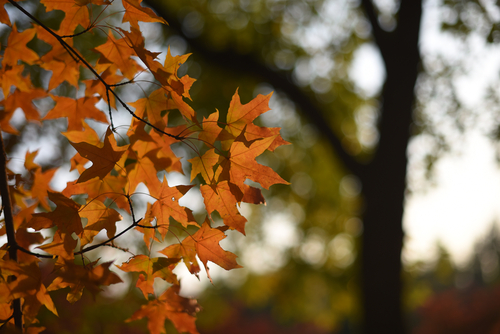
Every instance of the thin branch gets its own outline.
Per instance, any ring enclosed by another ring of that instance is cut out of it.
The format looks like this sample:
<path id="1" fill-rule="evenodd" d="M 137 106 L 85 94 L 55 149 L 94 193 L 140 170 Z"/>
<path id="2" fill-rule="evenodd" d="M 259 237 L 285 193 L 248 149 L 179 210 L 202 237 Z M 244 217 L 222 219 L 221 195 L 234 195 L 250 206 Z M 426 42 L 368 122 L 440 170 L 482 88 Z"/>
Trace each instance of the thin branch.
<path id="1" fill-rule="evenodd" d="M 2 199 L 2 209 L 4 216 L 8 244 L 9 258 L 12 260 L 17 262 L 17 244 L 15 236 L 15 231 L 12 208 L 12 204 L 10 200 L 7 172 L 7 159 L 2 137 L 0 132 L 0 195 Z M 23 326 L 22 319 L 22 313 L 20 299 L 19 298 L 12 300 L 13 315 L 16 327 L 21 330 Z"/>
<path id="2" fill-rule="evenodd" d="M 135 221 L 129 226 L 124 230 L 118 234 L 98 244 L 90 246 L 72 254 L 76 255 L 80 255 L 105 245 L 111 242 L 124 234 L 131 229 L 140 225 L 137 224 L 143 219 L 141 218 L 137 221 Z M 32 252 L 23 248 L 23 247 L 17 245 L 16 248 L 17 249 L 27 254 L 29 254 L 35 256 L 39 258 L 48 258 L 53 259 L 58 257 L 56 254 L 56 256 L 37 253 Z"/>

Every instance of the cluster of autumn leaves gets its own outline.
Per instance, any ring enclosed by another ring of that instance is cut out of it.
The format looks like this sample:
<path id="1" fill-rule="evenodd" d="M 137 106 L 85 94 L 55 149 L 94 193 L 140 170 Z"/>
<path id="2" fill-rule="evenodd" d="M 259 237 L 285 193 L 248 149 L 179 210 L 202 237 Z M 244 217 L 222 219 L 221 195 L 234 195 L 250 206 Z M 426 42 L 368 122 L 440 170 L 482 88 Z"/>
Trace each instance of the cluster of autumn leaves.
<path id="1" fill-rule="evenodd" d="M 177 70 L 189 55 L 173 57 L 169 51 L 163 64 L 157 60 L 158 53 L 148 51 L 138 22 L 166 22 L 136 0 L 122 0 L 120 14 L 129 27 L 107 27 L 107 41 L 92 50 L 99 57 L 95 62 L 87 61 L 72 45 L 75 29 L 84 29 L 80 36 L 96 28 L 96 18 L 113 2 L 106 0 L 41 0 L 47 11 L 62 10 L 65 14 L 58 31 L 53 31 L 22 8 L 16 0 L 1 0 L 0 22 L 12 28 L 1 59 L 0 79 L 3 93 L 0 112 L 0 130 L 16 136 L 18 132 L 9 121 L 19 107 L 28 121 L 37 122 L 50 119 L 67 118 L 68 128 L 64 135 L 77 152 L 69 162 L 81 174 L 76 181 L 70 182 L 62 192 L 54 192 L 49 185 L 56 169 L 43 170 L 34 160 L 38 152 L 26 152 L 23 174 L 15 174 L 8 169 L 11 207 L 15 240 L 10 239 L 0 250 L 0 318 L 6 327 L 13 323 L 13 300 L 21 300 L 24 332 L 37 333 L 44 329 L 38 325 L 36 317 L 42 305 L 57 315 L 57 309 L 48 292 L 69 287 L 67 301 L 76 302 L 85 288 L 95 295 L 104 286 L 121 282 L 120 278 L 111 270 L 112 262 L 86 261 L 85 253 L 105 245 L 114 245 L 114 241 L 129 230 L 135 229 L 142 233 L 146 249 L 151 249 L 151 243 L 164 241 L 173 220 L 181 225 L 188 236 L 156 253 L 138 254 L 117 267 L 123 271 L 138 273 L 137 286 L 148 301 L 129 320 L 148 318 L 148 327 L 151 333 L 164 333 L 164 320 L 169 319 L 180 332 L 197 333 L 194 321 L 199 308 L 195 300 L 179 296 L 180 284 L 172 270 L 182 261 L 194 276 L 200 272 L 199 258 L 210 278 L 207 262 L 211 261 L 227 270 L 239 267 L 235 255 L 222 249 L 219 244 L 228 229 L 245 233 L 246 219 L 239 212 L 238 207 L 241 202 L 256 204 L 265 203 L 260 189 L 244 183 L 248 178 L 267 189 L 273 184 L 286 182 L 270 168 L 256 162 L 255 158 L 267 150 L 271 151 L 286 143 L 279 134 L 279 128 L 259 127 L 252 122 L 268 109 L 270 95 L 260 95 L 247 104 L 241 104 L 238 92 L 234 94 L 225 120 L 221 120 L 218 111 L 200 119 L 186 101 L 190 99 L 189 90 L 195 80 L 188 76 L 178 77 Z M 149 71 L 154 77 L 158 88 L 143 98 L 127 104 L 115 91 L 117 86 L 134 80 L 142 71 Z M 188 161 L 191 165 L 191 185 L 169 186 L 163 173 L 183 172 L 182 160 L 171 150 L 171 144 L 181 143 L 195 150 L 198 156 Z M 190 209 L 180 205 L 179 201 L 198 182 L 207 213 L 204 222 L 197 222 Z M 85 81 L 84 97 L 57 96 L 51 91 L 64 82 L 81 90 L 80 76 L 84 67 L 96 76 Z M 139 184 L 145 185 L 154 201 L 148 204 L 145 215 L 139 218 L 134 211 L 134 193 Z M 34 26 L 19 32 L 2 6 L 8 3 L 31 18 Z M 133 116 L 125 139 L 116 140 L 112 112 L 128 112 Z M 26 70 L 37 66 L 51 72 L 47 87 L 35 87 Z M 55 106 L 42 118 L 33 101 L 51 97 Z M 34 39 L 41 40 L 50 46 L 50 50 L 41 56 L 26 45 Z M 41 258 L 51 258 L 53 268 L 48 285 L 40 270 Z M 86 123 L 85 118 L 110 124 L 105 134 L 100 135 Z M 172 285 L 157 298 L 152 283 L 159 277 Z M 117 210 L 128 213 L 130 225 L 118 234 L 115 222 L 125 220 Z M 185 123 L 169 128 L 169 116 L 178 112 Z M 212 228 L 212 215 L 216 210 L 225 225 Z M 98 242 L 93 238 L 104 229 L 108 239 Z M 0 233 L 5 235 L 9 222 L 8 217 L 4 217 Z M 103 99 L 109 110 L 99 110 L 95 105 Z M 13 248 L 17 250 L 17 262 L 10 258 L 9 253 Z M 76 195 L 86 195 L 77 202 L 71 197 Z M 198 229 L 193 233 L 187 233 L 187 227 Z"/>

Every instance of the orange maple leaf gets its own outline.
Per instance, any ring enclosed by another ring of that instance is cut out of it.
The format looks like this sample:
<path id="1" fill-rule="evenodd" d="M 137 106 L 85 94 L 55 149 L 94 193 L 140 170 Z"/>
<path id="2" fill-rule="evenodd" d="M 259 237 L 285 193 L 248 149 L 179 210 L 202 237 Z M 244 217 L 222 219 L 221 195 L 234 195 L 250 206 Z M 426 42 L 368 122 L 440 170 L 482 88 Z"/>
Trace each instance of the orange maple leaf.
<path id="1" fill-rule="evenodd" d="M 143 1 L 141 0 L 122 0 L 123 5 L 125 9 L 125 13 L 122 22 L 130 22 L 131 26 L 136 27 L 134 28 L 139 28 L 138 22 L 158 22 L 169 25 L 164 19 L 156 15 L 150 8 L 143 7 L 139 4 Z"/>
<path id="2" fill-rule="evenodd" d="M 115 210 L 106 206 L 105 204 L 95 198 L 94 200 L 83 207 L 80 212 L 80 216 L 88 220 L 81 237 L 81 246 L 82 246 L 93 241 L 94 236 L 98 234 L 102 229 L 106 229 L 108 238 L 112 238 L 115 234 L 116 230 L 116 222 L 123 219 L 121 215 Z"/>
<path id="3" fill-rule="evenodd" d="M 154 278 L 158 277 L 172 284 L 179 284 L 176 276 L 172 271 L 180 260 L 179 258 L 167 258 L 163 257 L 155 258 L 151 258 L 145 255 L 136 255 L 127 262 L 117 267 L 126 272 L 138 272 L 143 273 L 147 276 L 141 275 L 136 285 L 142 292 L 147 300 L 148 298 L 148 294 L 154 294 L 154 287 L 153 289 Z"/>
<path id="4" fill-rule="evenodd" d="M 3 67 L 10 65 L 17 65 L 19 60 L 26 62 L 26 63 L 31 65 L 40 58 L 37 53 L 31 49 L 27 47 L 28 42 L 30 42 L 34 37 L 37 31 L 33 28 L 27 29 L 20 33 L 18 32 L 15 23 L 8 38 L 7 45 L 3 56 L 2 63 Z"/>
<path id="5" fill-rule="evenodd" d="M 108 269 L 113 262 L 107 262 L 96 266 L 96 261 L 84 266 L 76 264 L 72 261 L 64 260 L 64 265 L 57 270 L 57 276 L 47 289 L 48 291 L 52 291 L 68 287 L 72 290 L 67 294 L 67 300 L 72 303 L 78 301 L 81 297 L 84 288 L 87 288 L 94 296 L 102 290 L 99 286 L 106 286 L 122 282 L 118 275 L 117 275 Z"/>
<path id="6" fill-rule="evenodd" d="M 227 159 L 221 162 L 222 170 L 218 170 L 220 174 L 219 179 L 227 179 L 241 188 L 243 193 L 244 182 L 247 178 L 259 183 L 267 190 L 270 186 L 277 183 L 284 184 L 290 184 L 283 179 L 271 168 L 258 163 L 255 158 L 261 154 L 275 141 L 276 137 L 269 137 L 259 140 L 254 141 L 248 148 L 243 142 L 235 141 L 232 144 Z"/>
<path id="7" fill-rule="evenodd" d="M 92 161 L 93 165 L 82 173 L 77 182 L 78 183 L 84 182 L 98 176 L 101 180 L 112 170 L 129 145 L 119 148 L 117 146 L 112 131 L 108 127 L 103 147 L 98 147 L 85 142 L 77 143 L 70 143 L 78 152 L 82 156 Z"/>
<path id="8" fill-rule="evenodd" d="M 223 181 L 215 184 L 205 185 L 199 187 L 203 196 L 206 208 L 209 215 L 216 211 L 218 212 L 223 220 L 224 224 L 232 229 L 235 229 L 245 235 L 244 227 L 247 219 L 240 214 L 237 206 L 238 200 L 234 194 L 242 193 L 237 186 L 231 184 L 227 181 Z"/>
<path id="9" fill-rule="evenodd" d="M 186 186 L 181 185 L 173 187 L 169 187 L 166 177 L 164 177 L 161 187 L 156 187 L 151 190 L 151 196 L 157 199 L 156 201 L 151 207 L 150 211 L 146 213 L 146 217 L 149 218 L 156 217 L 158 229 L 164 239 L 169 229 L 169 218 L 171 217 L 181 224 L 185 227 L 189 225 L 197 225 L 192 213 L 188 208 L 179 205 L 179 199 L 187 193 L 194 185 Z"/>
<path id="10" fill-rule="evenodd" d="M 142 306 L 140 310 L 136 311 L 127 322 L 144 318 L 148 318 L 148 328 L 151 334 L 166 334 L 164 322 L 167 318 L 173 323 L 177 331 L 181 333 L 186 332 L 192 334 L 199 334 L 195 325 L 195 315 L 201 309 L 195 300 L 179 296 L 180 285 L 173 285 L 163 294 L 157 299 L 148 302 L 148 304 Z"/>
<path id="11" fill-rule="evenodd" d="M 116 65 L 123 75 L 129 79 L 133 79 L 137 72 L 140 68 L 135 60 L 130 57 L 134 55 L 134 51 L 131 47 L 127 42 L 125 38 L 116 39 L 113 34 L 111 29 L 108 34 L 108 38 L 107 42 L 95 48 L 95 50 L 101 54 L 100 63 L 107 63 Z"/>
<path id="12" fill-rule="evenodd" d="M 89 12 L 88 8 L 82 4 L 80 4 L 74 0 L 41 0 L 40 2 L 46 6 L 47 11 L 51 11 L 55 9 L 63 11 L 65 14 L 64 18 L 60 25 L 58 32 L 61 36 L 64 35 L 71 35 L 74 31 L 77 26 L 80 25 L 85 28 L 86 28 L 90 25 Z"/>
<path id="13" fill-rule="evenodd" d="M 31 83 L 28 77 L 23 76 L 22 73 L 24 70 L 24 65 L 13 65 L 11 66 L 6 66 L 1 69 L 0 74 L 0 78 L 2 89 L 4 96 L 8 96 L 10 92 L 11 87 L 14 86 L 19 90 L 23 92 L 30 92 L 31 88 Z"/>
<path id="14" fill-rule="evenodd" d="M 213 262 L 218 265 L 227 270 L 238 268 L 242 268 L 236 261 L 237 256 L 231 252 L 223 250 L 219 244 L 222 239 L 226 238 L 226 235 L 218 228 L 211 228 L 207 217 L 201 228 L 194 234 L 185 238 L 180 245 L 185 249 L 181 252 L 178 245 L 171 245 L 160 252 L 164 254 L 175 254 L 180 255 L 184 258 L 187 257 L 188 261 L 192 261 L 195 257 L 196 254 L 204 265 L 207 273 L 208 278 L 212 281 L 207 263 L 209 261 Z"/>
<path id="15" fill-rule="evenodd" d="M 95 107 L 95 104 L 99 101 L 99 97 L 84 97 L 76 99 L 60 96 L 51 95 L 56 104 L 53 109 L 51 109 L 43 119 L 45 120 L 63 117 L 67 117 L 68 121 L 68 131 L 83 130 L 83 120 L 86 118 L 90 118 L 104 123 L 108 122 L 104 113 Z"/>
<path id="16" fill-rule="evenodd" d="M 165 90 L 161 88 L 154 91 L 146 98 L 142 98 L 134 102 L 128 104 L 136 109 L 135 113 L 139 118 L 147 119 L 150 123 L 159 128 L 163 130 L 166 126 L 165 120 L 161 114 L 161 112 L 167 109 L 167 98 L 165 95 Z"/>

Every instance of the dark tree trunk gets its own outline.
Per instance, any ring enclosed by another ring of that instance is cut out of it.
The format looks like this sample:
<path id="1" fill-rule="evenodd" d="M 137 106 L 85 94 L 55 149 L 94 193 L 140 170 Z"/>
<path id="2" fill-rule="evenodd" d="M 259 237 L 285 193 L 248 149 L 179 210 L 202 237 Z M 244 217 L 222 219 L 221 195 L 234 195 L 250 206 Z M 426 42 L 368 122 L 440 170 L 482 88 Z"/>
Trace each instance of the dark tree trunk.
<path id="1" fill-rule="evenodd" d="M 421 1 L 412 0 L 408 1 L 403 0 L 398 15 L 398 26 L 394 32 L 387 33 L 374 26 L 374 36 L 382 54 L 386 67 L 387 78 L 381 96 L 382 107 L 379 127 L 380 139 L 376 154 L 362 178 L 366 210 L 363 217 L 364 227 L 362 246 L 362 276 L 361 280 L 364 321 L 364 333 L 406 333 L 402 306 L 401 255 L 403 240 L 402 220 L 406 185 L 407 161 L 407 148 L 410 136 L 414 99 L 414 91 L 420 63 L 420 56 L 418 46 L 422 6 Z M 364 0 L 365 8 L 373 26 L 377 24 L 370 6 Z"/>

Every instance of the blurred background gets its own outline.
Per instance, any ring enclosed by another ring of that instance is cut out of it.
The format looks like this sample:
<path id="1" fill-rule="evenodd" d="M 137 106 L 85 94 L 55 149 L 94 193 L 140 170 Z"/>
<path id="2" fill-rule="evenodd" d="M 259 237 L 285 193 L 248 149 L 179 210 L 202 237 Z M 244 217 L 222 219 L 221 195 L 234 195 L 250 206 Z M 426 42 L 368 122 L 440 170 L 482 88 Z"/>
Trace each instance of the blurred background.
<path id="1" fill-rule="evenodd" d="M 274 154 L 265 154 L 257 159 L 277 171 L 291 186 L 274 185 L 265 195 L 267 206 L 241 205 L 241 211 L 249 220 L 246 237 L 234 233 L 222 242 L 224 248 L 235 252 L 244 268 L 228 272 L 212 266 L 213 286 L 202 274 L 200 282 L 179 267 L 184 295 L 198 298 L 204 309 L 198 316 L 199 333 L 369 333 L 362 323 L 368 311 L 365 291 L 370 289 L 370 269 L 382 279 L 389 267 L 401 284 L 395 287 L 394 300 L 401 299 L 400 313 L 388 313 L 397 329 L 401 320 L 410 333 L 491 333 L 500 331 L 500 232 L 496 221 L 500 218 L 500 174 L 498 168 L 500 129 L 500 47 L 500 6 L 494 0 L 432 0 L 403 2 L 392 0 L 195 0 L 173 1 L 143 0 L 170 23 L 168 27 L 152 24 L 142 26 L 150 50 L 177 54 L 193 53 L 180 71 L 198 79 L 191 89 L 192 107 L 204 117 L 216 109 L 224 114 L 237 87 L 243 104 L 257 95 L 273 92 L 270 111 L 258 118 L 262 125 L 281 128 L 281 136 L 292 144 L 278 148 Z M 122 323 L 141 303 L 133 287 L 104 293 L 95 304 L 90 296 L 60 310 L 60 319 L 44 313 L 45 333 L 145 333 L 145 322 Z M 37 162 L 47 167 L 60 165 L 62 157 L 73 154 L 58 134 L 66 124 L 47 121 L 43 128 L 13 117 L 14 125 L 23 129 L 21 137 L 6 136 L 12 156 L 23 158 L 27 150 L 41 149 Z M 63 14 L 47 16 L 38 1 L 25 1 L 23 5 L 56 28 Z M 377 256 L 394 259 L 390 264 L 367 260 L 366 251 L 385 247 L 394 244 L 390 254 Z M 54 190 L 76 177 L 64 165 L 53 180 Z M 376 200 L 385 201 L 383 210 L 395 212 L 396 218 L 372 218 Z M 94 40 L 78 46 L 81 50 L 104 41 L 104 32 L 94 28 Z M 46 145 L 41 145 L 32 132 L 44 133 Z M 199 199 L 194 195 L 184 205 L 199 206 Z M 392 302 L 379 298 L 379 308 L 383 311 Z M 179 148 L 187 160 L 193 152 Z M 180 175 L 170 175 L 170 180 L 184 181 Z M 9 30 L 2 29 L 3 46 Z M 44 72 L 31 74 L 44 81 Z M 61 294 L 58 305 L 67 303 Z M 167 334 L 176 330 L 167 326 Z"/>

